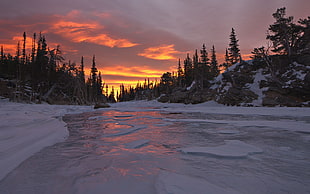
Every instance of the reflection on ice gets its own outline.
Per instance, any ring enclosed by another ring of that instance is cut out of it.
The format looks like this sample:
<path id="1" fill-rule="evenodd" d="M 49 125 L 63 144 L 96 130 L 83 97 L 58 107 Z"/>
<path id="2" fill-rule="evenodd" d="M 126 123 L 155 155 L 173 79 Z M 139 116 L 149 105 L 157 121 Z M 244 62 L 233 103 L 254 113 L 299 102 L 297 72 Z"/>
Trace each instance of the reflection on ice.
<path id="1" fill-rule="evenodd" d="M 0 183 L 0 193 L 139 193 L 174 193 L 178 194 L 195 193 L 310 193 L 310 170 L 309 133 L 300 133 L 299 131 L 309 132 L 309 121 L 307 117 L 274 116 L 237 114 L 229 113 L 230 115 L 193 112 L 183 112 L 179 110 L 164 111 L 169 108 L 155 108 L 151 110 L 146 108 L 134 111 L 109 110 L 109 109 L 76 115 L 68 115 L 64 118 L 68 125 L 70 136 L 66 141 L 44 149 L 27 160 Z M 219 112 L 215 107 L 211 109 Z"/>

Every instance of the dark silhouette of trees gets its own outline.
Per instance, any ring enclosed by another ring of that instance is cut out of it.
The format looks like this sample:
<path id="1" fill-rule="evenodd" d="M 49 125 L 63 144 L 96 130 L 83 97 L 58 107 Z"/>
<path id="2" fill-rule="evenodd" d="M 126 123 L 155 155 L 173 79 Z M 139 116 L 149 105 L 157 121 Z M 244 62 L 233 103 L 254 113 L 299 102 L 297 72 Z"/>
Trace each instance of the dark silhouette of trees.
<path id="1" fill-rule="evenodd" d="M 234 29 L 233 27 L 230 36 L 230 41 L 228 51 L 228 56 L 227 60 L 228 62 L 228 66 L 231 66 L 236 63 L 240 61 L 240 56 L 241 58 L 240 51 L 238 41 L 239 41 L 236 36 L 236 34 Z"/>
<path id="2" fill-rule="evenodd" d="M 103 84 L 102 82 L 101 73 L 97 74 L 97 70 L 94 56 L 92 67 L 92 75 L 86 83 L 85 81 L 84 62 L 84 58 L 81 59 L 81 64 L 78 68 L 75 63 L 65 62 L 62 52 L 59 45 L 54 49 L 49 48 L 45 37 L 40 32 L 38 39 L 36 33 L 33 34 L 31 49 L 31 53 L 27 56 L 26 49 L 26 41 L 27 37 L 25 31 L 23 34 L 22 47 L 18 40 L 16 51 L 16 56 L 4 53 L 5 48 L 1 45 L 0 68 L 0 77 L 10 80 L 10 86 L 14 88 L 14 92 L 8 97 L 17 101 L 27 101 L 38 102 L 45 101 L 50 103 L 85 104 L 90 104 L 100 102 L 104 102 L 108 99 L 102 93 Z"/>
<path id="3" fill-rule="evenodd" d="M 218 76 L 220 71 L 219 70 L 218 62 L 217 59 L 216 55 L 215 46 L 213 45 L 211 49 L 211 60 L 210 65 L 211 77 L 216 77 Z"/>

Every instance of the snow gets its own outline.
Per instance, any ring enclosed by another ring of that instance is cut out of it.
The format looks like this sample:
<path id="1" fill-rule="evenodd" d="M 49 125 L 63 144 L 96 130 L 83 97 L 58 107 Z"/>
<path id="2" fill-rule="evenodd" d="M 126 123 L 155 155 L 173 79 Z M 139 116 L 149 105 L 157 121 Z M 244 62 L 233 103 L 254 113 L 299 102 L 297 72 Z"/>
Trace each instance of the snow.
<path id="1" fill-rule="evenodd" d="M 196 84 L 194 80 L 190 86 L 186 88 L 187 91 L 191 90 L 192 87 Z"/>
<path id="2" fill-rule="evenodd" d="M 194 147 L 184 148 L 180 149 L 182 152 L 192 154 L 203 154 L 217 157 L 232 158 L 245 158 L 251 154 L 257 153 L 261 153 L 264 151 L 263 150 L 259 148 L 252 145 L 246 144 L 246 143 L 239 140 L 225 140 L 225 144 L 223 145 L 218 146 L 214 147 Z"/>
<path id="3" fill-rule="evenodd" d="M 158 194 L 187 194 L 191 193 L 200 194 L 235 194 L 240 193 L 230 189 L 225 189 L 215 185 L 203 179 L 196 177 L 192 177 L 175 173 L 171 172 L 162 171 L 161 173 L 160 171 L 155 187 L 156 185 L 156 190 Z"/>
<path id="4" fill-rule="evenodd" d="M 90 110 L 90 107 L 76 106 L 53 106 L 45 104 L 38 105 L 36 104 L 28 104 L 12 103 L 5 99 L 6 100 L 0 100 L 0 174 L 0 180 L 4 178 L 7 174 L 19 165 L 23 161 L 43 148 L 65 140 L 68 135 L 66 125 L 60 117 L 67 113 L 74 113 Z"/>
<path id="5" fill-rule="evenodd" d="M 251 91 L 258 95 L 258 98 L 251 103 L 256 106 L 260 106 L 262 105 L 262 101 L 264 97 L 263 91 L 267 91 L 269 89 L 267 88 L 260 88 L 260 82 L 262 81 L 266 81 L 266 75 L 262 75 L 263 69 L 259 69 L 257 73 L 256 72 L 255 77 L 253 83 L 254 84 L 249 84 L 247 85 Z"/>

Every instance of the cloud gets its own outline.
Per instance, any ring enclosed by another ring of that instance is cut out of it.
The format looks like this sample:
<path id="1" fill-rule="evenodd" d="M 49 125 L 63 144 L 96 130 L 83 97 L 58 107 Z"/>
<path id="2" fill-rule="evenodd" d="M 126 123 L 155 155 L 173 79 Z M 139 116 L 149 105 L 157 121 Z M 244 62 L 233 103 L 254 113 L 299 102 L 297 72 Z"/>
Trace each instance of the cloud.
<path id="1" fill-rule="evenodd" d="M 91 23 L 81 22 L 76 22 L 63 20 L 57 21 L 59 22 L 54 23 L 52 29 L 55 31 L 53 32 L 69 39 L 74 42 L 85 42 L 92 43 L 105 46 L 112 48 L 114 47 L 123 48 L 133 47 L 139 45 L 136 43 L 131 42 L 127 39 L 121 38 L 114 38 L 111 36 L 107 34 L 103 33 L 97 33 L 100 31 L 104 30 L 104 26 L 100 24 L 95 22 Z"/>
<path id="2" fill-rule="evenodd" d="M 177 58 L 177 57 L 173 55 L 178 54 L 182 53 L 182 52 L 175 50 L 174 46 L 176 46 L 173 44 L 169 44 L 171 45 L 163 45 L 155 47 L 151 47 L 144 49 L 145 50 L 137 55 L 152 59 L 159 60 L 176 60 Z"/>
<path id="3" fill-rule="evenodd" d="M 113 65 L 115 66 L 110 66 L 102 68 L 99 68 L 99 72 L 100 71 L 102 75 L 107 76 L 111 76 L 126 77 L 126 79 L 130 79 L 135 78 L 135 79 L 140 78 L 140 79 L 151 78 L 158 78 L 162 75 L 162 71 L 156 69 L 152 69 L 146 66 L 138 66 L 128 67 L 120 65 Z M 89 72 L 86 72 L 86 74 L 89 74 Z"/>

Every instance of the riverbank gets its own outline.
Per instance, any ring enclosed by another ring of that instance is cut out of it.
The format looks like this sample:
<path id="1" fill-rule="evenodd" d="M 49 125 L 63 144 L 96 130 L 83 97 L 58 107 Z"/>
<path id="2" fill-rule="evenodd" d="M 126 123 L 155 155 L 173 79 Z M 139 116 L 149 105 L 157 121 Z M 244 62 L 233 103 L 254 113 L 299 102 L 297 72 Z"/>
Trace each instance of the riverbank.
<path id="1" fill-rule="evenodd" d="M 0 100 L 0 176 L 0 180 L 4 178 L 7 174 L 19 165 L 23 161 L 35 153 L 46 147 L 65 140 L 68 135 L 68 131 L 65 122 L 62 121 L 62 116 L 68 113 L 75 113 L 92 110 L 91 106 L 79 106 L 36 104 L 32 104 L 12 103 L 5 99 Z"/>

